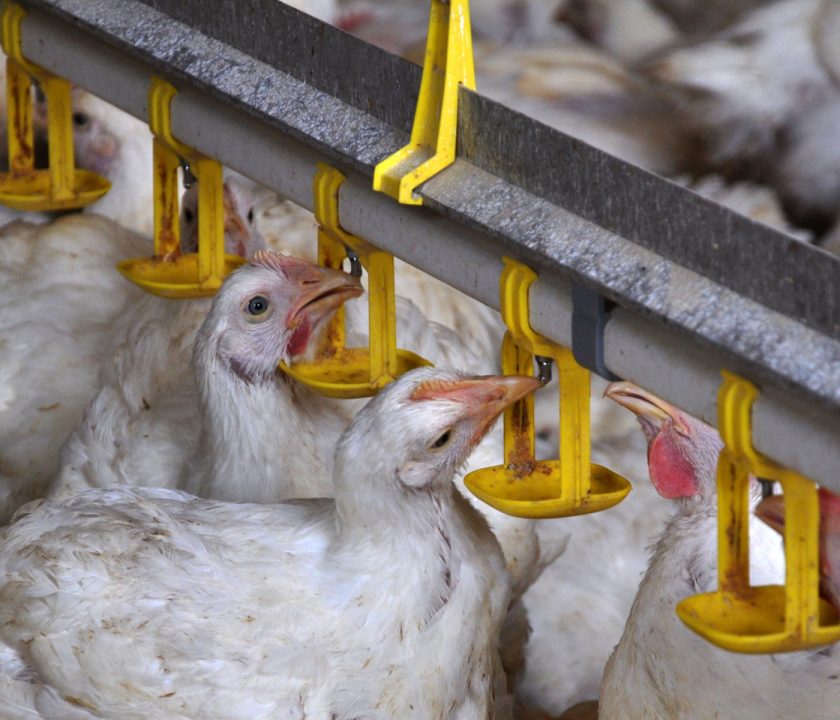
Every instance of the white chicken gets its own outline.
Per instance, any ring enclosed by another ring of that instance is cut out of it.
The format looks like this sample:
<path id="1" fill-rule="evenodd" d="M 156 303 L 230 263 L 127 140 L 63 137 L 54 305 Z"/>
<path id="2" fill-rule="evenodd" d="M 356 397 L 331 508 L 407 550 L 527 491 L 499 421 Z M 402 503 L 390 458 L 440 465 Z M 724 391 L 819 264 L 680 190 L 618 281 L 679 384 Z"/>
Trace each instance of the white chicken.
<path id="1" fill-rule="evenodd" d="M 564 7 L 557 13 L 556 19 L 567 23 L 583 38 L 626 62 L 633 62 L 677 40 L 681 35 L 671 19 L 650 0 L 567 0 Z"/>
<path id="2" fill-rule="evenodd" d="M 73 112 L 72 125 L 76 166 L 104 175 L 111 183 L 111 188 L 105 196 L 85 209 L 119 222 L 122 226 L 145 236 L 151 236 L 153 229 L 152 135 L 147 125 L 134 117 L 79 87 L 74 87 L 72 93 Z M 47 105 L 42 99 L 35 103 L 33 123 L 36 129 L 45 134 L 47 127 Z"/>
<path id="3" fill-rule="evenodd" d="M 484 521 L 452 487 L 453 474 L 505 407 L 537 387 L 536 379 L 523 377 L 469 377 L 453 371 L 419 369 L 389 385 L 361 411 L 337 444 L 335 464 L 335 499 L 298 500 L 276 505 L 243 505 L 210 501 L 167 490 L 122 487 L 84 491 L 62 502 L 44 501 L 27 507 L 5 533 L 0 552 L 0 633 L 27 666 L 39 717 L 206 718 L 332 717 L 337 718 L 493 718 L 494 684 L 499 668 L 495 647 L 509 592 L 501 551 Z"/>
<path id="4" fill-rule="evenodd" d="M 820 58 L 815 41 L 815 29 L 819 24 L 824 0 L 782 0 L 756 9 L 733 26 L 703 42 L 671 51 L 648 66 L 648 70 L 685 106 L 686 116 L 701 134 L 704 144 L 704 166 L 729 175 L 769 183 L 779 191 L 786 209 L 798 223 L 806 222 L 820 230 L 834 215 L 840 200 L 840 183 L 836 169 L 840 164 L 834 139 L 840 115 L 840 93 Z"/>
<path id="5" fill-rule="evenodd" d="M 57 471 L 58 450 L 99 388 L 101 367 L 108 367 L 116 329 L 145 302 L 143 292 L 125 280 L 114 267 L 122 259 L 150 254 L 151 242 L 104 218 L 89 214 L 74 214 L 40 225 L 17 222 L 0 229 L 0 274 L 3 290 L 0 300 L 0 345 L 3 349 L 0 378 L 0 522 L 5 523 L 20 504 L 41 496 Z M 240 218 L 231 225 L 240 226 L 246 210 L 233 203 L 226 210 Z M 176 304 L 155 298 L 155 302 L 170 308 Z M 230 244 L 237 240 L 232 235 L 226 240 Z"/>
<path id="6" fill-rule="evenodd" d="M 87 92 L 74 92 L 74 118 L 86 124 L 84 128 L 77 126 L 74 136 L 82 164 L 101 173 L 111 181 L 111 189 L 103 198 L 87 207 L 85 211 L 111 218 L 127 228 L 145 236 L 151 236 L 153 231 L 153 198 L 152 135 L 147 125 L 125 112 Z"/>
<path id="7" fill-rule="evenodd" d="M 722 443 L 716 431 L 628 382 L 612 384 L 606 394 L 636 414 L 648 441 L 648 462 L 651 481 L 663 496 L 676 501 L 677 510 L 655 546 L 650 564 L 635 600 L 625 631 L 605 670 L 599 705 L 599 718 L 623 720 L 682 717 L 703 720 L 754 717 L 778 719 L 796 717 L 830 717 L 833 712 L 810 714 L 804 710 L 824 701 L 816 696 L 833 684 L 823 707 L 836 709 L 840 690 L 836 683 L 826 683 L 826 661 L 823 653 L 797 653 L 768 656 L 739 655 L 716 648 L 685 627 L 675 614 L 674 607 L 684 597 L 714 590 L 717 583 L 716 463 Z M 750 522 L 750 574 L 752 585 L 773 584 L 784 582 L 784 558 L 780 539 L 758 520 Z M 806 673 L 810 666 L 814 673 L 799 683 L 790 678 Z M 760 494 L 756 486 L 751 499 L 757 503 Z"/>
<path id="8" fill-rule="evenodd" d="M 124 329 L 107 354 L 115 360 L 106 366 L 102 387 L 61 452 L 61 471 L 51 491 L 62 495 L 85 487 L 137 482 L 148 486 L 162 482 L 211 498 L 243 502 L 273 502 L 289 498 L 331 496 L 332 449 L 337 438 L 358 409 L 359 403 L 323 398 L 276 372 L 277 362 L 308 352 L 325 312 L 360 292 L 358 283 L 344 273 L 329 271 L 291 257 L 262 252 L 227 280 L 207 311 L 208 301 L 172 302 L 149 297 L 138 303 L 123 317 Z M 492 363 L 469 350 L 449 328 L 427 321 L 412 303 L 397 298 L 397 336 L 403 345 L 440 365 L 468 367 L 473 371 L 490 372 Z M 502 544 L 519 593 L 528 586 L 551 556 L 540 553 L 533 523 L 482 507 Z M 348 344 L 359 345 L 367 342 L 367 316 L 365 304 L 347 304 Z M 468 469 L 497 464 L 503 459 L 499 434 L 487 438 L 472 456 Z M 248 305 L 255 299 L 271 308 L 248 323 Z M 284 427 L 294 432 L 295 442 L 277 442 Z M 308 302 L 302 318 L 292 309 Z"/>
<path id="9" fill-rule="evenodd" d="M 174 302 L 152 297 L 142 300 L 125 318 L 125 332 L 114 351 L 115 363 L 106 367 L 105 383 L 61 453 L 62 470 L 54 492 L 71 492 L 83 487 L 135 483 L 187 489 L 219 500 L 269 502 L 292 497 L 331 496 L 331 455 L 335 440 L 352 417 L 352 408 L 319 397 L 276 374 L 278 362 L 304 352 L 326 316 L 347 299 L 362 293 L 358 278 L 282 255 L 258 251 L 250 263 L 232 274 L 213 299 Z M 297 441 L 278 444 L 274 436 L 291 416 Z M 194 376 L 188 358 L 192 351 Z"/>
<path id="10" fill-rule="evenodd" d="M 669 97 L 606 53 L 576 40 L 560 43 L 532 44 L 527 47 L 503 47 L 488 53 L 477 61 L 477 87 L 482 94 L 625 160 L 663 175 L 673 175 L 684 171 L 691 148 L 686 130 L 675 105 Z"/>
<path id="11" fill-rule="evenodd" d="M 254 215 L 258 201 L 253 192 L 250 184 L 235 173 L 227 173 L 222 188 L 225 247 L 225 252 L 247 258 L 251 257 L 258 250 L 266 248 L 266 243 L 255 223 Z M 180 249 L 182 253 L 198 252 L 199 237 L 198 228 L 198 207 L 199 185 L 196 181 L 181 196 L 179 221 L 181 242 Z"/>
<path id="12" fill-rule="evenodd" d="M 418 60 L 422 61 L 422 46 L 426 38 L 430 3 L 426 0 L 396 0 L 388 4 L 369 0 L 340 0 L 336 22 L 337 26 L 389 51 L 414 56 L 419 53 Z M 499 43 L 526 43 L 538 40 L 547 40 L 565 36 L 556 17 L 561 11 L 566 0 L 483 0 L 470 4 L 471 25 L 475 39 L 482 42 Z"/>
<path id="13" fill-rule="evenodd" d="M 532 3 L 506 0 L 500 2 L 472 4 L 475 38 L 476 85 L 480 93 L 630 162 L 667 176 L 684 172 L 693 149 L 675 102 L 610 54 L 581 42 L 569 25 L 561 22 L 571 10 L 565 2 Z M 386 5 L 369 2 L 349 5 L 340 26 L 370 42 L 422 62 L 427 19 L 425 4 L 414 2 Z M 526 42 L 501 45 L 492 40 L 482 41 L 481 25 L 487 25 L 493 38 L 512 33 Z M 519 21 L 504 20 L 505 13 L 521 16 Z M 528 30 L 531 15 L 540 32 Z M 614 12 L 622 12 L 617 2 Z M 624 36 L 620 27 L 616 36 Z"/>
<path id="14" fill-rule="evenodd" d="M 59 445 L 79 420 L 82 410 L 96 391 L 97 376 L 107 339 L 116 321 L 143 293 L 129 284 L 114 270 L 115 259 L 142 254 L 146 241 L 106 219 L 88 215 L 68 215 L 50 224 L 32 225 L 18 221 L 0 230 L 0 273 L 3 290 L 0 300 L 0 368 L 0 457 L 0 522 L 6 523 L 19 504 L 42 495 L 55 471 Z"/>
<path id="15" fill-rule="evenodd" d="M 566 0 L 487 0 L 483 2 L 477 2 L 470 5 L 472 25 L 478 39 L 500 42 L 526 44 L 536 41 L 549 41 L 564 36 L 556 18 Z"/>

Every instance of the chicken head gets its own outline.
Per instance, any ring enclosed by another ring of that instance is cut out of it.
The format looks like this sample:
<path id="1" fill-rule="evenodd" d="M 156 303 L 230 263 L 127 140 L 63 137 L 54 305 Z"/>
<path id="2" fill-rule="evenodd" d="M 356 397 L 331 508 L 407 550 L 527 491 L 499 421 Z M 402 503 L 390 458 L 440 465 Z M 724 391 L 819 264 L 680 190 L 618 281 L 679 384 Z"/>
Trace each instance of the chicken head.
<path id="1" fill-rule="evenodd" d="M 376 474 L 386 478 L 396 476 L 407 489 L 433 491 L 449 484 L 454 473 L 467 459 L 471 451 L 482 439 L 505 408 L 538 388 L 540 382 L 531 376 L 485 376 L 473 377 L 459 371 L 419 368 L 400 377 L 370 402 L 379 405 L 378 411 L 358 415 L 353 424 L 367 423 L 368 427 L 345 433 L 347 438 L 376 435 L 391 452 L 383 456 L 383 465 Z M 369 448 L 344 447 L 339 453 L 357 455 L 356 462 L 376 462 Z"/>
<path id="2" fill-rule="evenodd" d="M 118 157 L 120 148 L 119 140 L 105 126 L 102 119 L 88 109 L 86 101 L 90 94 L 75 85 L 72 90 L 73 113 L 71 117 L 74 149 L 77 167 L 109 177 L 114 163 Z M 46 137 L 47 133 L 48 120 L 46 99 L 39 89 L 37 93 L 33 111 L 33 126 L 37 135 Z"/>
<path id="3" fill-rule="evenodd" d="M 266 248 L 264 239 L 253 225 L 253 206 L 255 198 L 248 188 L 229 177 L 223 185 L 225 253 L 250 258 L 258 251 Z M 192 253 L 198 251 L 198 183 L 195 183 L 182 194 L 180 216 L 181 252 Z"/>
<path id="4" fill-rule="evenodd" d="M 818 492 L 820 509 L 819 552 L 820 557 L 821 593 L 840 611 L 840 497 L 825 488 L 820 488 Z M 784 495 L 773 495 L 764 499 L 756 508 L 755 515 L 783 535 L 785 527 Z"/>
<path id="5" fill-rule="evenodd" d="M 648 465 L 651 480 L 659 494 L 668 499 L 714 496 L 717 460 L 723 444 L 716 430 L 630 382 L 614 382 L 606 388 L 605 395 L 625 407 L 636 415 L 648 441 Z"/>
<path id="6" fill-rule="evenodd" d="M 250 262 L 237 270 L 228 278 L 214 299 L 210 312 L 197 338 L 194 353 L 195 362 L 215 360 L 241 380 L 250 384 L 265 382 L 273 378 L 278 361 L 288 359 L 305 351 L 311 339 L 328 316 L 345 301 L 363 293 L 359 279 L 346 273 L 322 267 L 288 256 L 260 250 L 256 253 Z"/>

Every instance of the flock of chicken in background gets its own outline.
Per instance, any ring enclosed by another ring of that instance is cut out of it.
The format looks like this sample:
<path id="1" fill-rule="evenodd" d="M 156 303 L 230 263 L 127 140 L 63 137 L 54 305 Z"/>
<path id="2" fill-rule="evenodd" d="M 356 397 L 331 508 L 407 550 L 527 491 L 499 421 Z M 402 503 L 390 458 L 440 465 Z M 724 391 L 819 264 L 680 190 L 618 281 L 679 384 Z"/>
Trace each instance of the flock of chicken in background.
<path id="1" fill-rule="evenodd" d="M 590 516 L 539 522 L 503 516 L 470 497 L 461 479 L 468 470 L 501 462 L 500 428 L 477 440 L 505 404 L 534 387 L 523 381 L 473 380 L 461 372 L 421 370 L 393 384 L 369 404 L 319 397 L 274 373 L 290 344 L 310 352 L 318 343 L 282 324 L 292 312 L 309 329 L 345 299 L 351 340 L 364 342 L 367 319 L 357 280 L 274 252 L 313 261 L 316 232 L 312 215 L 231 172 L 225 182 L 226 244 L 253 259 L 227 281 L 215 300 L 171 301 L 145 295 L 113 270 L 120 259 L 149 253 L 152 216 L 151 137 L 145 125 L 81 90 L 75 90 L 74 133 L 78 164 L 109 176 L 114 189 L 83 213 L 52 217 L 6 213 L 1 234 L 0 520 L 5 523 L 28 502 L 0 545 L 0 718 L 556 717 L 579 702 L 566 718 L 830 718 L 840 714 L 840 660 L 833 648 L 774 656 L 741 656 L 718 650 L 684 628 L 673 611 L 680 598 L 713 589 L 716 582 L 715 465 L 720 442 L 717 432 L 629 383 L 593 388 L 593 459 L 631 478 L 635 492 L 614 510 Z M 803 240 L 840 252 L 840 103 L 837 0 L 474 0 L 473 13 L 478 91 Z M 478 375 L 495 373 L 503 328 L 496 313 L 397 261 L 399 343 L 436 363 Z M 428 4 L 423 0 L 300 0 L 290 3 L 394 52 L 417 59 L 425 37 Z M 840 608 L 840 507 L 823 493 L 823 591 Z M 783 581 L 781 539 L 765 523 L 751 525 L 753 584 Z M 542 455 L 556 453 L 556 395 L 549 386 L 536 395 Z M 196 244 L 195 193 L 188 191 L 181 206 L 184 246 Z M 771 501 L 760 513 L 776 529 L 784 524 L 783 508 Z M 336 498 L 279 505 L 281 499 L 319 497 Z M 449 488 L 452 475 L 472 510 Z M 486 517 L 503 555 L 474 510 Z M 174 487 L 217 501 L 196 501 Z"/>

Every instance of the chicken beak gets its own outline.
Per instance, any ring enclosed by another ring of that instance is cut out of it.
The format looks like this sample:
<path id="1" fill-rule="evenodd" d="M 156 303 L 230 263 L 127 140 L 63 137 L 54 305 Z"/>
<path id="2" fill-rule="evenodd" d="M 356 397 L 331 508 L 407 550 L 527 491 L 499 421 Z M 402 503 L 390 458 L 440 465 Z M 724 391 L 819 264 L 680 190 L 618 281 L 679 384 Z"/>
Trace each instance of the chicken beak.
<path id="1" fill-rule="evenodd" d="M 291 272 L 287 271 L 287 277 L 295 283 L 301 292 L 294 304 L 288 316 L 287 324 L 290 329 L 296 329 L 305 319 L 313 327 L 322 319 L 349 299 L 357 297 L 363 293 L 360 279 L 341 271 L 301 262 L 301 267 Z"/>
<path id="2" fill-rule="evenodd" d="M 522 399 L 542 386 L 538 378 L 529 376 L 490 376 L 477 380 L 481 387 L 477 394 L 474 412 L 477 421 L 473 441 L 478 442 L 489 430 L 501 414 L 511 405 Z"/>
<path id="3" fill-rule="evenodd" d="M 755 515 L 769 526 L 784 536 L 785 522 L 785 516 L 784 495 L 772 495 L 762 500 L 755 509 Z"/>
<path id="4" fill-rule="evenodd" d="M 541 387 L 540 379 L 530 376 L 509 375 L 511 376 L 484 376 L 473 379 L 476 402 L 475 407 L 480 413 L 489 412 L 500 413 L 509 406 Z M 485 407 L 483 412 L 479 406 Z"/>
<path id="5" fill-rule="evenodd" d="M 478 442 L 506 408 L 542 386 L 540 382 L 535 376 L 481 376 L 454 381 L 433 381 L 420 385 L 411 396 L 415 400 L 424 400 L 445 399 L 461 403 L 465 408 L 464 417 L 471 419 L 475 427 L 473 442 Z"/>
<path id="6" fill-rule="evenodd" d="M 634 413 L 641 420 L 647 422 L 660 429 L 664 423 L 670 421 L 676 431 L 683 435 L 688 435 L 689 432 L 678 411 L 670 404 L 630 382 L 622 381 L 610 383 L 603 394 Z"/>

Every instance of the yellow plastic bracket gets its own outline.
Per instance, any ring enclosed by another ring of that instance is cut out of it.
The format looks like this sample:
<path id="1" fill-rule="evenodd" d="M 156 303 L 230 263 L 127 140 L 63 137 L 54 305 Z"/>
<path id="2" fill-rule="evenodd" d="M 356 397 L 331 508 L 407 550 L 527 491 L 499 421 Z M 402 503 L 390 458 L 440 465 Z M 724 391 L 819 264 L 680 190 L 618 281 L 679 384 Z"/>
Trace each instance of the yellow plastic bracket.
<path id="1" fill-rule="evenodd" d="M 346 348 L 345 313 L 343 306 L 337 310 L 327 329 L 325 347 L 313 363 L 280 364 L 280 369 L 299 382 L 326 396 L 341 398 L 354 398 L 371 396 L 404 372 L 420 366 L 432 365 L 428 361 L 411 352 L 397 348 L 393 257 L 343 229 L 339 221 L 338 195 L 345 176 L 335 168 L 320 163 L 313 183 L 315 214 L 318 225 L 318 262 L 327 267 L 340 269 L 348 249 L 354 252 L 368 273 L 369 348 Z"/>
<path id="2" fill-rule="evenodd" d="M 6 2 L 2 14 L 2 45 L 7 57 L 6 63 L 7 85 L 6 91 L 9 171 L 0 174 L 0 203 L 20 211 L 63 210 L 84 207 L 103 196 L 111 187 L 110 181 L 95 173 L 75 168 L 72 126 L 71 88 L 69 82 L 28 61 L 23 55 L 21 41 L 21 23 L 26 14 L 22 7 L 14 3 Z M 33 77 L 39 83 L 47 102 L 49 169 L 35 169 L 32 97 L 31 87 Z"/>
<path id="3" fill-rule="evenodd" d="M 503 319 L 508 328 L 502 346 L 502 368 L 504 373 L 533 375 L 534 355 L 552 358 L 557 366 L 560 394 L 559 459 L 546 461 L 535 459 L 533 396 L 528 397 L 512 405 L 504 414 L 504 465 L 481 469 L 470 473 L 465 478 L 465 485 L 481 500 L 506 514 L 531 518 L 550 518 L 579 515 L 608 509 L 622 500 L 632 488 L 626 479 L 601 466 L 590 464 L 590 372 L 576 363 L 571 350 L 560 346 L 533 331 L 529 317 L 529 288 L 538 275 L 528 267 L 509 258 L 503 258 L 505 268 L 501 277 L 500 300 Z"/>
<path id="4" fill-rule="evenodd" d="M 840 624 L 836 610 L 827 602 L 819 599 L 819 506 L 816 486 L 805 477 L 772 461 L 758 453 L 752 445 L 751 412 L 759 391 L 752 383 L 725 370 L 718 398 L 719 429 L 725 445 L 718 462 L 718 590 L 684 599 L 677 605 L 677 613 L 686 625 L 712 643 L 727 650 L 744 653 L 778 653 L 817 647 L 840 640 Z M 749 571 L 750 475 L 780 482 L 784 490 L 786 585 L 751 586 Z"/>
<path id="5" fill-rule="evenodd" d="M 383 192 L 404 204 L 422 205 L 422 199 L 414 194 L 417 187 L 438 173 L 454 161 L 456 152 L 459 85 L 475 90 L 475 76 L 468 0 L 432 0 L 422 79 L 410 141 L 407 145 L 378 164 L 375 168 L 373 186 L 374 190 Z"/>
<path id="6" fill-rule="evenodd" d="M 154 257 L 128 259 L 118 264 L 118 270 L 131 281 L 155 295 L 172 298 L 191 298 L 213 296 L 227 275 L 244 262 L 244 258 L 224 253 L 224 205 L 222 168 L 219 162 L 196 151 L 174 138 L 171 127 L 171 103 L 177 92 L 176 87 L 159 78 L 153 76 L 148 97 L 149 126 L 153 135 L 154 197 Z M 180 158 L 187 160 L 198 183 L 198 252 L 182 254 L 180 245 L 178 168 Z"/>

